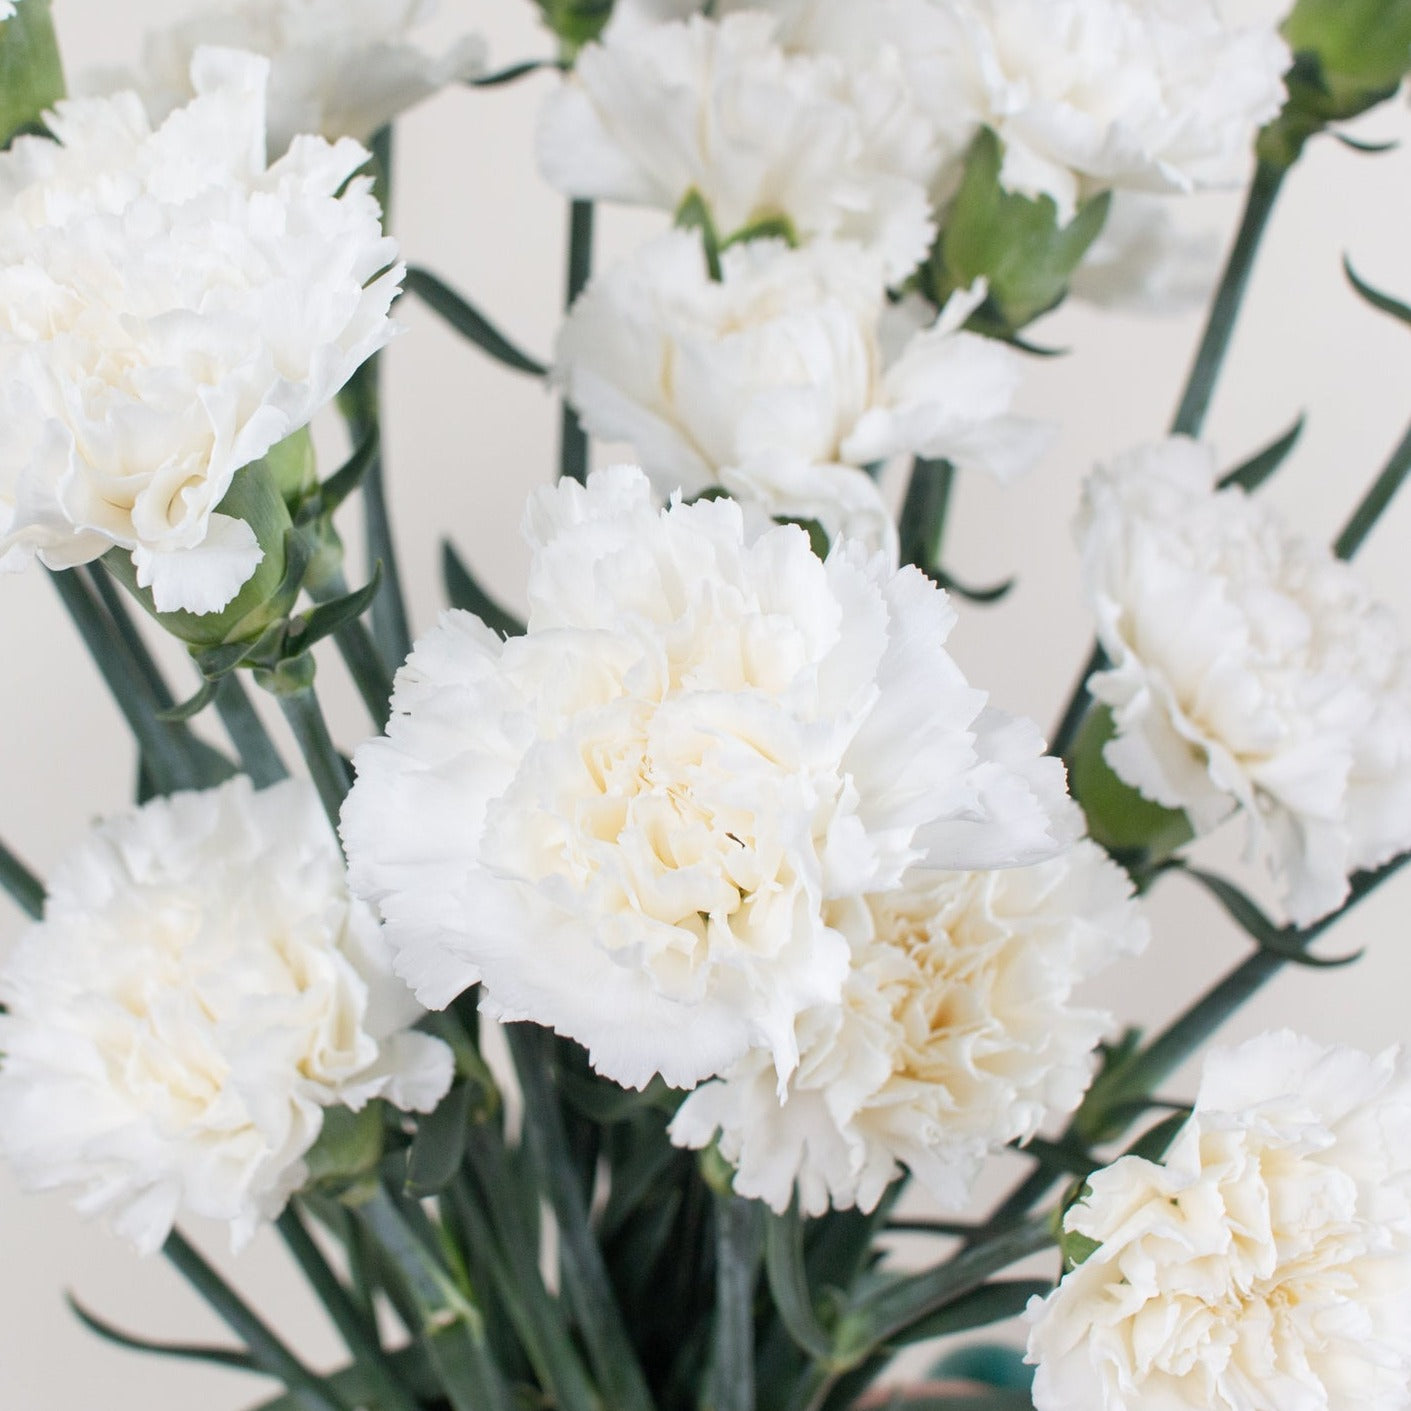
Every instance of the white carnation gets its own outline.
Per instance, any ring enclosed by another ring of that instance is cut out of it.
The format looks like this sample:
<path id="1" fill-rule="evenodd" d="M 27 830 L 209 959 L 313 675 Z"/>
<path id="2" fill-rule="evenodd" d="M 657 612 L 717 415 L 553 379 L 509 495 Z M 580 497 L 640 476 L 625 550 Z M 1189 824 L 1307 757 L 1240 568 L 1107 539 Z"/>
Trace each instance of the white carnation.
<path id="1" fill-rule="evenodd" d="M 678 1087 L 718 1074 L 751 1047 L 769 1048 L 781 1076 L 796 1065 L 795 1018 L 811 1005 L 838 1003 L 849 966 L 849 945 L 824 914 L 835 899 L 894 888 L 917 859 L 955 868 L 1016 865 L 1054 854 L 1066 837 L 1061 771 L 1030 726 L 989 712 L 942 647 L 954 617 L 944 595 L 913 569 L 898 573 L 852 546 L 820 561 L 797 526 L 746 536 L 741 507 L 725 499 L 654 509 L 648 480 L 625 466 L 536 494 L 525 519 L 532 550 L 528 635 L 505 642 L 467 613 L 446 613 L 398 674 L 388 737 L 361 746 L 342 825 L 354 888 L 380 906 L 400 972 L 433 1008 L 480 980 L 490 1013 L 546 1024 L 586 1045 L 598 1070 L 628 1086 L 642 1086 L 658 1073 Z"/>
<path id="2" fill-rule="evenodd" d="M 1213 0 L 933 0 L 943 27 L 934 25 L 907 60 L 913 90 L 955 141 L 957 121 L 994 128 L 1006 147 L 1001 179 L 1009 189 L 1052 197 L 1066 219 L 1084 196 L 1110 188 L 1181 192 L 1244 179 L 1257 129 L 1279 112 L 1285 97 L 1282 78 L 1292 58 L 1273 23 L 1233 27 L 1224 22 Z"/>
<path id="3" fill-rule="evenodd" d="M 147 35 L 139 73 L 98 77 L 98 83 L 139 89 L 155 122 L 192 98 L 191 63 L 198 47 L 214 45 L 257 53 L 271 60 L 268 105 L 269 146 L 274 155 L 285 151 L 297 135 L 311 133 L 333 140 L 347 136 L 365 144 L 385 124 L 450 83 L 473 77 L 485 68 L 485 44 L 479 36 L 464 32 L 451 46 L 433 51 L 423 37 L 436 8 L 435 0 L 210 0 L 195 14 Z"/>
<path id="4" fill-rule="evenodd" d="M 54 569 L 90 561 L 116 545 L 127 550 L 160 609 L 209 613 L 227 605 L 263 557 L 249 524 L 216 511 L 237 472 L 307 422 L 394 331 L 387 314 L 401 274 L 366 177 L 353 177 L 368 155 L 355 142 L 304 138 L 268 170 L 264 158 L 266 61 L 227 50 L 202 50 L 191 68 L 198 97 L 152 132 L 136 94 L 63 102 L 48 119 L 56 140 L 24 136 L 0 157 L 0 417 L 7 431 L 0 449 L 0 566 L 19 567 L 36 553 Z"/>
<path id="5" fill-rule="evenodd" d="M 1133 192 L 1116 192 L 1102 231 L 1069 280 L 1069 294 L 1101 308 L 1132 313 L 1164 315 L 1184 313 L 1209 303 L 1220 274 L 1221 241 L 1211 229 L 1190 229 L 1181 224 L 1169 198 Z"/>
<path id="6" fill-rule="evenodd" d="M 258 793 L 239 777 L 215 790 L 173 795 L 101 824 L 58 866 L 51 879 L 44 920 L 25 934 L 0 975 L 7 1015 L 0 1017 L 0 1148 L 28 1188 L 78 1187 L 80 1210 L 110 1214 L 115 1228 L 145 1252 L 158 1248 L 182 1211 L 231 1223 L 233 1244 L 243 1245 L 261 1220 L 275 1217 L 306 1176 L 302 1159 L 318 1138 L 327 1106 L 358 1108 L 380 1096 L 405 1109 L 430 1111 L 450 1085 L 452 1062 L 444 1043 L 409 1030 L 422 1011 L 390 970 L 388 955 L 372 913 L 349 897 L 340 854 L 311 785 L 291 780 Z"/>
<path id="7" fill-rule="evenodd" d="M 717 23 L 696 15 L 683 22 L 626 29 L 582 50 L 572 74 L 543 108 L 538 138 L 540 166 L 548 182 L 573 197 L 620 201 L 675 210 L 693 190 L 706 201 L 722 239 L 762 220 L 784 217 L 803 240 L 827 236 L 857 241 L 880 253 L 888 280 L 900 281 L 925 257 L 934 235 L 927 190 L 939 158 L 932 126 L 914 106 L 896 54 L 888 51 L 864 62 L 825 55 L 787 55 L 776 42 L 774 18 L 754 12 L 729 15 Z"/>
<path id="8" fill-rule="evenodd" d="M 1084 841 L 1065 857 L 1010 871 L 913 873 L 898 891 L 835 904 L 828 918 L 852 940 L 852 961 L 841 1004 L 807 1010 L 796 1023 L 801 1058 L 782 1100 L 767 1055 L 752 1052 L 721 1080 L 698 1087 L 678 1112 L 670 1132 L 677 1145 L 703 1148 L 718 1136 L 720 1152 L 737 1167 L 734 1189 L 784 1211 L 796 1191 L 803 1213 L 819 1216 L 831 1207 L 873 1209 L 903 1164 L 945 1206 L 962 1206 L 983 1156 L 992 1149 L 1033 1136 L 1046 1118 L 1073 1112 L 1091 1080 L 1094 1045 L 1111 1028 L 1109 1015 L 1072 1004 L 1072 990 L 1118 955 L 1140 950 L 1147 936 L 1126 875 L 1094 844 Z"/>
<path id="9" fill-rule="evenodd" d="M 1089 480 L 1079 530 L 1099 638 L 1112 666 L 1090 681 L 1094 696 L 1111 706 L 1118 732 L 1104 752 L 1115 773 L 1156 803 L 1186 812 L 1197 832 L 1206 832 L 1238 808 L 1249 819 L 1252 843 L 1272 855 L 1293 921 L 1305 925 L 1341 905 L 1351 871 L 1377 866 L 1411 846 L 1411 666 L 1390 612 L 1373 602 L 1358 576 L 1322 547 L 1292 534 L 1270 507 L 1235 488 L 1215 492 L 1216 464 L 1210 448 L 1179 438 L 1128 455 Z"/>
<path id="10" fill-rule="evenodd" d="M 779 241 L 752 241 L 723 252 L 720 281 L 711 280 L 698 232 L 674 231 L 663 235 L 593 282 L 575 305 L 560 335 L 555 376 L 593 435 L 630 444 L 660 489 L 694 495 L 716 485 L 781 517 L 818 520 L 831 534 L 844 533 L 878 546 L 896 537 L 890 515 L 864 466 L 903 452 L 945 459 L 1010 480 L 1030 465 L 1047 442 L 1047 429 L 1009 413 L 1020 375 L 1020 356 L 997 342 L 960 331 L 974 299 L 958 296 L 939 320 L 917 300 L 888 308 L 879 263 L 853 246 L 823 241 L 793 251 Z"/>
<path id="11" fill-rule="evenodd" d="M 1209 1057 L 1195 1112 L 1162 1165 L 1129 1156 L 1089 1178 L 1090 1193 L 1067 1213 L 1066 1227 L 1100 1245 L 1047 1299 L 1030 1304 L 1029 1360 L 1039 1363 L 1033 1394 L 1037 1411 L 1332 1411 L 1399 1411 L 1411 1404 L 1411 1068 L 1396 1050 L 1374 1057 L 1348 1048 L 1328 1048 L 1283 1031 Z"/>

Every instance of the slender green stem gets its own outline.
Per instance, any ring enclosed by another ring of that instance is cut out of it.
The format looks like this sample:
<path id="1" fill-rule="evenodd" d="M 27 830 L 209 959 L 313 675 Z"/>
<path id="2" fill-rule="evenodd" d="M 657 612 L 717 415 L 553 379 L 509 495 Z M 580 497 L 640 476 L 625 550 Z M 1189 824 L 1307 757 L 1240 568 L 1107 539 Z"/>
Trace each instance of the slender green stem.
<path id="1" fill-rule="evenodd" d="M 162 1249 L 165 1256 L 216 1313 L 242 1340 L 261 1370 L 278 1379 L 311 1411 L 351 1411 L 334 1390 L 300 1362 L 276 1335 L 203 1258 L 178 1232 L 172 1231 Z"/>
<path id="2" fill-rule="evenodd" d="M 74 569 L 50 573 L 50 577 L 124 717 L 136 737 L 154 784 L 161 793 L 200 786 L 207 781 L 196 756 L 194 739 L 186 728 L 158 720 L 157 711 L 166 707 L 157 704 L 140 662 L 134 659 L 128 645 L 109 614 L 103 608 L 91 584 Z"/>
<path id="3" fill-rule="evenodd" d="M 290 1205 L 277 1221 L 277 1227 L 292 1256 L 297 1262 L 337 1328 L 355 1362 L 364 1370 L 380 1411 L 421 1411 L 416 1396 L 396 1378 L 377 1338 L 376 1325 L 365 1318 L 311 1236 L 294 1206 Z"/>
<path id="4" fill-rule="evenodd" d="M 351 785 L 347 769 L 333 742 L 316 695 L 311 687 L 277 694 L 280 706 L 293 732 L 327 815 L 336 834 L 343 801 Z"/>
<path id="5" fill-rule="evenodd" d="M 621 1318 L 617 1298 L 589 1222 L 582 1186 L 565 1130 L 552 1075 L 551 1035 L 530 1024 L 508 1024 L 505 1031 L 524 1097 L 526 1137 L 546 1193 L 557 1218 L 565 1288 L 582 1331 L 594 1375 L 613 1411 L 652 1411 L 652 1399 L 634 1349 Z"/>
<path id="6" fill-rule="evenodd" d="M 157 709 L 164 712 L 175 704 L 175 699 L 130 613 L 122 590 L 100 561 L 81 571 L 95 590 L 112 621 L 115 631 L 148 687 Z"/>
<path id="7" fill-rule="evenodd" d="M 356 1206 L 356 1212 L 405 1283 L 416 1310 L 418 1326 L 413 1329 L 431 1358 L 451 1406 L 457 1411 L 512 1411 L 513 1401 L 509 1388 L 487 1345 L 482 1315 L 455 1281 L 441 1259 L 417 1233 L 409 1217 L 421 1215 L 418 1206 L 400 1206 L 381 1185 Z"/>
<path id="8" fill-rule="evenodd" d="M 1092 699 L 1088 684 L 1093 674 L 1103 669 L 1107 662 L 1106 654 L 1100 645 L 1095 645 L 1081 672 L 1049 746 L 1050 753 L 1060 758 L 1067 759 L 1079 733 Z"/>
<path id="9" fill-rule="evenodd" d="M 1335 541 L 1334 552 L 1339 559 L 1347 560 L 1353 557 L 1400 489 L 1411 467 L 1411 428 L 1409 428 L 1383 470 Z"/>
<path id="10" fill-rule="evenodd" d="M 944 534 L 955 477 L 954 466 L 948 461 L 934 461 L 916 457 L 899 522 L 901 562 L 930 571 L 940 568 Z"/>
<path id="11" fill-rule="evenodd" d="M 754 1331 L 754 1303 L 764 1235 L 761 1207 L 756 1203 L 727 1193 L 715 1197 L 716 1261 L 716 1302 L 712 1344 L 708 1405 L 715 1411 L 754 1411 L 756 1401 Z"/>
<path id="12" fill-rule="evenodd" d="M 570 307 L 586 287 L 591 274 L 593 254 L 594 208 L 590 201 L 573 201 L 570 208 L 569 240 L 565 307 Z M 560 476 L 584 482 L 588 475 L 589 455 L 588 440 L 576 413 L 565 399 L 562 411 L 560 450 Z"/>
<path id="13" fill-rule="evenodd" d="M 1262 161 L 1257 166 L 1237 236 L 1219 286 L 1186 387 L 1172 425 L 1173 434 L 1199 436 L 1227 354 L 1258 250 L 1289 168 Z"/>
<path id="14" fill-rule="evenodd" d="M 390 717 L 390 701 L 393 691 L 393 679 L 376 641 L 361 619 L 352 619 L 339 626 L 334 633 L 335 643 L 373 723 L 379 731 L 384 730 Z M 330 602 L 348 595 L 349 590 L 341 572 L 330 576 L 312 596 L 320 603 Z"/>
<path id="15" fill-rule="evenodd" d="M 258 788 L 265 788 L 288 777 L 288 773 L 239 676 L 232 672 L 221 680 L 216 692 L 215 707 L 240 758 L 243 770 Z"/>
<path id="16" fill-rule="evenodd" d="M 37 920 L 42 918 L 46 893 L 43 883 L 4 844 L 0 842 L 0 886 L 30 918 Z"/>

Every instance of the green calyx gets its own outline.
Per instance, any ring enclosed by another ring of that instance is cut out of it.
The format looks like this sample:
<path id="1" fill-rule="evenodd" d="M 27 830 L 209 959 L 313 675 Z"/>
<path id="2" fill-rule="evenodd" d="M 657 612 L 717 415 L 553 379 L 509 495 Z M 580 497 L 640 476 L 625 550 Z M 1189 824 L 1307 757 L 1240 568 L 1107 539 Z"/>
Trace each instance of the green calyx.
<path id="1" fill-rule="evenodd" d="M 562 42 L 565 59 L 572 60 L 581 48 L 598 38 L 611 16 L 614 0 L 537 0 L 544 22 Z"/>
<path id="2" fill-rule="evenodd" d="M 66 88 L 61 59 L 53 26 L 49 0 L 18 0 L 16 12 L 11 18 L 0 23 L 0 146 L 7 146 L 17 134 L 42 129 L 42 113 L 65 96 Z"/>
<path id="3" fill-rule="evenodd" d="M 247 522 L 252 528 L 265 557 L 229 605 L 217 612 L 200 615 L 185 611 L 163 612 L 157 609 L 150 589 L 138 585 L 136 570 L 126 550 L 114 549 L 105 556 L 104 563 L 163 628 L 196 651 L 253 641 L 294 606 L 302 578 L 290 583 L 288 543 L 294 525 L 268 457 L 238 471 L 216 512 Z"/>
<path id="4" fill-rule="evenodd" d="M 921 275 L 923 290 L 939 307 L 955 292 L 969 288 L 980 278 L 987 280 L 988 296 L 969 322 L 974 330 L 1001 338 L 1014 338 L 1023 327 L 1064 300 L 1071 275 L 1103 228 L 1111 196 L 1106 192 L 1082 203 L 1069 223 L 1061 224 L 1056 203 L 1047 195 L 1032 197 L 1006 190 L 1000 182 L 1004 151 L 999 137 L 987 127 L 978 133 L 969 151 L 961 184 L 946 216 L 944 228 Z"/>
<path id="5" fill-rule="evenodd" d="M 1296 161 L 1305 142 L 1329 124 L 1350 119 L 1394 96 L 1411 66 L 1411 0 L 1299 0 L 1281 28 L 1296 58 L 1286 78 L 1289 99 L 1282 113 L 1259 136 L 1258 149 L 1261 159 L 1286 168 Z"/>
<path id="6" fill-rule="evenodd" d="M 1194 836 L 1189 820 L 1183 811 L 1167 809 L 1149 800 L 1118 778 L 1107 762 L 1103 751 L 1115 732 L 1112 715 L 1104 705 L 1091 707 L 1073 748 L 1069 771 L 1070 792 L 1085 812 L 1090 837 L 1121 861 L 1139 866 L 1142 871 L 1167 858 Z"/>

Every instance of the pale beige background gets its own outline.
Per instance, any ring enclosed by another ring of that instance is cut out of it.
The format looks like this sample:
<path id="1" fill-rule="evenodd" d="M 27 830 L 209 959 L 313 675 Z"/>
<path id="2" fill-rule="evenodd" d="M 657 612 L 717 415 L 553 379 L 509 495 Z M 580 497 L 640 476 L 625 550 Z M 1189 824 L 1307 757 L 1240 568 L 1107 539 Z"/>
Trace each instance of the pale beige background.
<path id="1" fill-rule="evenodd" d="M 1323 141 L 1297 173 L 1273 229 L 1210 428 L 1231 461 L 1283 430 L 1301 409 L 1311 414 L 1305 441 L 1270 493 L 1308 531 L 1328 535 L 1345 515 L 1411 414 L 1411 333 L 1363 307 L 1344 286 L 1337 262 L 1346 249 L 1374 283 L 1411 295 L 1411 150 L 1369 160 Z M 952 645 L 972 680 L 1049 725 L 1089 640 L 1067 528 L 1089 463 L 1161 432 L 1198 332 L 1195 318 L 1138 322 L 1073 307 L 1040 328 L 1041 341 L 1074 348 L 1071 358 L 1033 364 L 1024 407 L 1063 422 L 1058 448 L 1025 485 L 1008 493 L 966 482 L 954 521 L 952 567 L 985 582 L 1018 571 L 1022 586 L 1001 610 L 968 610 Z M 261 1382 L 144 1359 L 104 1346 L 78 1328 L 61 1304 L 65 1288 L 108 1317 L 157 1336 L 209 1336 L 217 1331 L 159 1259 L 141 1263 L 107 1234 L 78 1222 L 60 1199 L 23 1197 L 0 1177 L 0 1411 L 173 1411 L 194 1406 L 231 1411 L 261 1399 Z M 558 418 L 542 388 L 498 369 L 407 303 L 407 334 L 389 354 L 391 468 L 399 535 L 417 628 L 428 626 L 438 606 L 437 540 L 450 533 L 490 584 L 512 602 L 520 594 L 526 557 L 515 534 L 525 490 L 549 477 Z M 457 283 L 530 350 L 551 348 L 561 284 L 563 204 L 537 180 L 532 161 L 533 111 L 551 79 L 541 76 L 495 93 L 447 92 L 400 127 L 396 225 L 409 255 Z M 134 761 L 118 718 L 40 573 L 0 580 L 0 833 L 43 869 L 92 816 L 124 804 Z M 1365 906 L 1336 936 L 1339 947 L 1368 946 L 1365 963 L 1350 972 L 1288 974 L 1239 1019 L 1239 1034 L 1286 1022 L 1322 1038 L 1381 1045 L 1402 1038 L 1411 968 L 1408 877 Z M 1124 1017 L 1155 1023 L 1241 954 L 1241 943 L 1211 906 L 1173 882 L 1151 904 L 1157 939 L 1149 955 L 1103 986 Z M 136 28 L 184 8 L 161 0 L 54 0 L 72 70 L 133 57 Z M 335 1354 L 334 1343 L 272 1242 L 259 1244 L 232 1267 L 245 1292 L 315 1361 Z M 1377 590 L 1411 622 L 1411 501 L 1394 507 L 1361 559 Z M 529 0 L 471 4 L 500 63 L 544 52 Z M 337 734 L 351 747 L 366 727 L 335 665 L 328 669 Z M 620 252 L 659 224 L 654 217 L 614 214 L 606 220 L 607 247 Z M 1364 135 L 1411 138 L 1411 121 L 1400 103 L 1363 123 Z M 1202 214 L 1228 229 L 1234 206 L 1215 197 Z M 18 933 L 17 913 L 0 901 L 0 944 Z"/>

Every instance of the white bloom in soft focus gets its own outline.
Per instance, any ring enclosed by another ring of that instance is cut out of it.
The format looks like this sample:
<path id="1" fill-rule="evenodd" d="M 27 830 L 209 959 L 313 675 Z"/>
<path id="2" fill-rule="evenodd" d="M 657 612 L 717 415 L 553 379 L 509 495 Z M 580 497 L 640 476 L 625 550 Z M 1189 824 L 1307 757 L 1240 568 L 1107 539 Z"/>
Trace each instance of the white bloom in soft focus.
<path id="1" fill-rule="evenodd" d="M 136 75 L 122 74 L 116 86 L 138 88 L 155 123 L 192 98 L 191 63 L 198 47 L 213 45 L 257 53 L 271 60 L 268 107 L 270 153 L 283 153 L 297 135 L 311 133 L 333 140 L 347 136 L 365 144 L 385 124 L 447 85 L 478 75 L 485 66 L 485 42 L 468 32 L 437 53 L 428 48 L 422 36 L 436 11 L 435 0 L 206 0 L 200 11 L 148 35 L 141 68 Z"/>
<path id="2" fill-rule="evenodd" d="M 546 1024 L 586 1045 L 598 1071 L 630 1087 L 660 1075 L 678 1087 L 721 1073 L 750 1047 L 768 1048 L 781 1076 L 796 1066 L 795 1018 L 812 1005 L 838 1003 L 849 967 L 849 944 L 825 914 L 836 899 L 895 888 L 916 860 L 943 867 L 1012 866 L 1055 854 L 1068 838 L 1061 765 L 1045 757 L 1034 727 L 987 710 L 942 646 L 955 616 L 945 597 L 922 576 L 848 546 L 819 561 L 794 525 L 747 536 L 740 506 L 722 499 L 656 510 L 642 472 L 625 466 L 535 494 L 525 519 L 532 550 L 528 636 L 504 641 L 468 613 L 445 613 L 398 674 L 388 736 L 361 746 L 342 824 L 354 889 L 380 907 L 401 973 L 433 1008 L 480 980 L 489 1013 Z"/>
<path id="3" fill-rule="evenodd" d="M 936 1200 L 954 1208 L 963 1204 L 984 1154 L 1009 1142 L 1031 1138 L 1045 1119 L 1075 1110 L 1092 1077 L 1094 1046 L 1110 1029 L 1110 1016 L 1071 1003 L 1072 989 L 1119 955 L 1139 951 L 1148 936 L 1126 876 L 1096 845 L 1083 841 L 1064 857 L 1023 869 L 910 875 L 899 891 L 836 904 L 829 917 L 852 941 L 852 961 L 841 1004 L 808 1010 L 797 1021 L 800 1058 L 782 1102 L 767 1054 L 749 1053 L 723 1080 L 698 1087 L 678 1112 L 670 1132 L 677 1145 L 703 1148 L 718 1136 L 721 1154 L 737 1167 L 734 1190 L 784 1211 L 796 1191 L 804 1214 L 821 1215 L 830 1207 L 872 1210 L 904 1164 Z"/>
<path id="4" fill-rule="evenodd" d="M 1302 926 L 1334 910 L 1347 895 L 1349 872 L 1377 866 L 1411 846 L 1411 665 L 1390 612 L 1373 602 L 1358 576 L 1321 546 L 1293 535 L 1269 506 L 1236 488 L 1215 492 L 1216 464 L 1211 449 L 1179 437 L 1130 454 L 1089 479 L 1079 530 L 1099 637 L 1111 665 L 1090 681 L 1094 695 L 1112 708 L 1117 730 L 1104 755 L 1119 777 L 1159 804 L 1184 811 L 1199 834 L 1240 808 L 1251 826 L 1251 846 L 1267 850 L 1282 877 L 1289 915 Z"/>
<path id="5" fill-rule="evenodd" d="M 696 15 L 683 22 L 632 28 L 583 49 L 570 76 L 542 109 L 538 141 L 540 166 L 549 183 L 573 197 L 643 204 L 674 211 L 693 190 L 706 201 L 722 239 L 762 220 L 784 217 L 802 240 L 829 237 L 853 240 L 879 252 L 889 281 L 899 282 L 925 257 L 934 235 L 927 190 L 938 160 L 932 125 L 914 106 L 895 52 L 850 63 L 831 55 L 787 55 L 775 41 L 775 20 L 764 13 L 740 13 L 716 22 Z"/>
<path id="6" fill-rule="evenodd" d="M 1109 188 L 1175 192 L 1239 182 L 1246 174 L 1257 129 L 1280 111 L 1291 54 L 1273 23 L 1236 26 L 1225 23 L 1214 0 L 933 0 L 933 24 L 907 56 L 912 89 L 955 142 L 957 123 L 992 126 L 1006 146 L 1001 181 L 1012 190 L 1052 196 L 1066 219 L 1084 196 Z"/>
<path id="7" fill-rule="evenodd" d="M 1208 304 L 1220 274 L 1221 242 L 1214 230 L 1184 227 L 1169 198 L 1133 192 L 1115 193 L 1103 230 L 1069 280 L 1069 294 L 1091 304 L 1115 311 L 1159 315 L 1181 314 Z"/>
<path id="8" fill-rule="evenodd" d="M 0 567 L 21 567 L 35 553 L 53 569 L 91 561 L 116 545 L 127 550 L 160 609 L 209 613 L 227 605 L 263 558 L 250 525 L 216 511 L 237 473 L 310 420 L 394 331 L 387 314 L 402 274 L 366 177 L 353 177 L 368 155 L 355 142 L 302 138 L 268 170 L 264 158 L 266 60 L 222 50 L 202 50 L 191 71 L 199 96 L 152 132 L 136 94 L 62 102 L 48 120 L 56 139 L 21 137 L 0 159 L 0 422 Z"/>
<path id="9" fill-rule="evenodd" d="M 1030 1304 L 1029 1361 L 1039 1363 L 1032 1395 L 1038 1411 L 1399 1411 L 1411 1404 L 1411 1067 L 1397 1050 L 1374 1057 L 1349 1048 L 1326 1047 L 1282 1031 L 1209 1056 L 1196 1108 L 1162 1165 L 1128 1156 L 1089 1178 L 1090 1193 L 1067 1213 L 1066 1226 L 1100 1245 L 1048 1298 Z"/>
<path id="10" fill-rule="evenodd" d="M 846 533 L 877 547 L 896 537 L 890 515 L 864 465 L 903 453 L 942 458 L 1010 480 L 1029 467 L 1048 442 L 1048 428 L 1009 413 L 1022 371 L 1019 355 L 995 341 L 960 331 L 976 300 L 958 295 L 939 320 L 919 299 L 888 307 L 879 262 L 853 246 L 823 240 L 794 251 L 778 241 L 751 241 L 723 252 L 720 281 L 711 280 L 698 232 L 665 233 L 592 283 L 571 311 L 558 342 L 555 377 L 591 432 L 602 439 L 628 442 L 661 491 L 693 495 L 717 485 L 779 517 L 818 520 L 830 534 Z"/>
<path id="11" fill-rule="evenodd" d="M 370 910 L 350 898 L 338 848 L 311 784 L 290 780 L 259 793 L 240 777 L 214 790 L 173 795 L 101 824 L 54 870 L 44 920 L 23 937 L 0 973 L 0 992 L 9 1012 L 0 1018 L 0 1148 L 27 1188 L 78 1187 L 81 1211 L 109 1214 L 116 1229 L 146 1253 L 159 1247 L 181 1212 L 231 1222 L 233 1245 L 243 1245 L 260 1221 L 276 1217 L 307 1175 L 302 1160 L 319 1135 L 327 1106 L 359 1107 L 379 1096 L 406 1110 L 430 1111 L 449 1087 L 453 1062 L 445 1044 L 409 1029 L 422 1011 L 390 970 L 386 948 Z"/>

